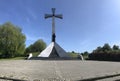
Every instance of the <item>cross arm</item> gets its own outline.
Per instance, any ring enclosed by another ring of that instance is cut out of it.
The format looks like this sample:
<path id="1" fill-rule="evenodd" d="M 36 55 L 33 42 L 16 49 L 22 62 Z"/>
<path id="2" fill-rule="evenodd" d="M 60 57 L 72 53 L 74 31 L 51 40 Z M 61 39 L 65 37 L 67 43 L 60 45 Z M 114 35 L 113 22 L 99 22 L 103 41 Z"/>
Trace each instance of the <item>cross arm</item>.
<path id="1" fill-rule="evenodd" d="M 49 14 L 45 14 L 45 19 L 50 18 L 54 15 Z"/>
<path id="2" fill-rule="evenodd" d="M 62 14 L 55 15 L 56 19 L 57 18 L 63 19 L 63 18 Z"/>

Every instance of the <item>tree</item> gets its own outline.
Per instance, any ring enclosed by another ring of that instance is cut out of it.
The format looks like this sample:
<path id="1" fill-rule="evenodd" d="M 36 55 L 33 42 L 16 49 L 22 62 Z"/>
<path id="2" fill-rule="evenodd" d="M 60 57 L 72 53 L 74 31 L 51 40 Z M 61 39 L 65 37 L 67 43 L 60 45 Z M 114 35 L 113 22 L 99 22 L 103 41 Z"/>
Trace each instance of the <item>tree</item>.
<path id="1" fill-rule="evenodd" d="M 32 45 L 33 47 L 32 43 L 30 46 L 26 48 L 25 53 L 31 53 L 32 51 Z"/>
<path id="2" fill-rule="evenodd" d="M 82 54 L 87 55 L 89 55 L 89 53 L 90 52 L 86 51 Z"/>
<path id="3" fill-rule="evenodd" d="M 88 57 L 90 53 L 87 51 L 84 52 L 80 54 L 82 55 L 84 59 L 88 59 Z"/>
<path id="4" fill-rule="evenodd" d="M 99 46 L 99 48 L 98 46 L 96 50 L 93 50 L 93 53 L 103 53 L 103 50 L 101 46 Z"/>
<path id="5" fill-rule="evenodd" d="M 114 44 L 112 49 L 115 50 L 119 50 L 119 46 L 115 45 Z"/>
<path id="6" fill-rule="evenodd" d="M 75 58 L 73 57 L 78 57 L 78 53 L 74 52 L 76 51 L 70 51 L 72 52 L 68 52 L 69 56 Z"/>
<path id="7" fill-rule="evenodd" d="M 75 53 L 73 50 L 72 53 Z"/>
<path id="8" fill-rule="evenodd" d="M 102 48 L 102 50 L 105 52 L 103 53 L 108 53 L 112 51 L 112 50 L 109 44 L 108 43 L 104 44 L 104 46 Z"/>
<path id="9" fill-rule="evenodd" d="M 35 52 L 40 52 L 46 48 L 46 43 L 41 39 L 37 40 L 34 44 L 32 44 L 28 47 L 26 49 L 26 53 Z"/>
<path id="10" fill-rule="evenodd" d="M 13 57 L 24 54 L 25 48 L 25 42 L 26 38 L 24 34 L 22 33 L 22 29 L 14 25 L 9 22 L 6 23 L 2 25 L 0 25 L 0 49 L 1 57 Z"/>
<path id="11" fill-rule="evenodd" d="M 120 51 L 119 46 L 115 45 L 113 45 L 112 49 L 112 53 L 115 54 L 120 54 Z"/>
<path id="12" fill-rule="evenodd" d="M 120 61 L 120 51 L 119 46 L 115 45 L 111 48 L 109 44 L 107 42 L 106 45 L 105 43 L 103 47 L 100 47 L 100 46 L 96 49 L 89 55 L 89 59 L 96 60 L 102 60 L 115 61 Z"/>

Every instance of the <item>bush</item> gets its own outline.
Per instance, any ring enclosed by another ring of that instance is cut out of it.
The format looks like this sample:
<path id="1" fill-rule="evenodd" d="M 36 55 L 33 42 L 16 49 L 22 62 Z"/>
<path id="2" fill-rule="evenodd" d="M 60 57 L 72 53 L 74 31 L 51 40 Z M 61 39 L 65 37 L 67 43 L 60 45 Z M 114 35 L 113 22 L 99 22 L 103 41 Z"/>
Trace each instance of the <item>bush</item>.
<path id="1" fill-rule="evenodd" d="M 90 60 L 94 60 L 107 61 L 120 61 L 120 54 L 107 53 L 96 53 L 94 54 L 90 54 L 89 57 Z"/>

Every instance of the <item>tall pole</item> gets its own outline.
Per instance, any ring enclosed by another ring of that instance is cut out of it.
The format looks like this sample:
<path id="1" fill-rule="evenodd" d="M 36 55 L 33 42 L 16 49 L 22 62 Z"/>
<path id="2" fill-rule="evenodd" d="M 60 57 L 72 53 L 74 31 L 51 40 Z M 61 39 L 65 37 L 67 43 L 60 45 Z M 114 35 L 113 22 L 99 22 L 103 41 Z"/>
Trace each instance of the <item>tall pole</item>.
<path id="1" fill-rule="evenodd" d="M 55 42 L 56 35 L 55 34 L 55 17 L 53 15 L 52 20 L 52 42 Z"/>

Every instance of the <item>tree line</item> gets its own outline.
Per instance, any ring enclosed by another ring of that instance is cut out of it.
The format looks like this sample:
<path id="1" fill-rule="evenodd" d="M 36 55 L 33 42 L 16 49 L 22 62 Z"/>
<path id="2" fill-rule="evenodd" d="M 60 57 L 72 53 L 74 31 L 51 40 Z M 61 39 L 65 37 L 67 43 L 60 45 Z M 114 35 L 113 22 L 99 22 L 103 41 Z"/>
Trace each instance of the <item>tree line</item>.
<path id="1" fill-rule="evenodd" d="M 112 47 L 107 43 L 105 44 L 103 45 L 105 46 L 100 47 L 102 46 L 97 47 L 95 50 L 94 49 L 90 55 L 89 53 L 89 59 L 93 60 L 97 60 L 108 61 L 120 61 L 120 49 L 118 45 L 113 45 L 113 47 Z"/>
<path id="2" fill-rule="evenodd" d="M 7 22 L 1 25 L 0 26 L 0 58 L 8 58 L 20 56 L 26 56 L 27 53 L 34 52 L 40 52 L 46 47 L 46 43 L 41 39 L 39 39 L 34 43 L 30 45 L 30 46 L 26 48 L 25 42 L 26 40 L 26 36 L 22 33 L 22 29 L 20 27 L 16 26 L 9 22 Z"/>
<path id="3" fill-rule="evenodd" d="M 41 39 L 36 40 L 35 42 L 26 48 L 25 42 L 26 40 L 26 36 L 22 33 L 22 29 L 20 27 L 16 26 L 9 22 L 7 22 L 1 25 L 0 26 L 0 58 L 8 58 L 22 56 L 26 56 L 26 54 L 33 53 L 39 53 L 44 49 L 46 48 L 46 43 Z M 105 44 L 101 47 L 102 46 L 97 47 L 96 49 L 91 52 L 93 53 L 89 53 L 86 51 L 83 53 L 81 53 L 86 59 L 95 60 L 107 60 L 116 61 L 120 61 L 120 49 L 118 45 L 113 45 L 113 47 L 112 47 L 107 43 Z M 77 57 L 79 53 L 77 53 L 73 51 L 71 52 L 67 52 L 69 53 L 71 57 Z"/>

